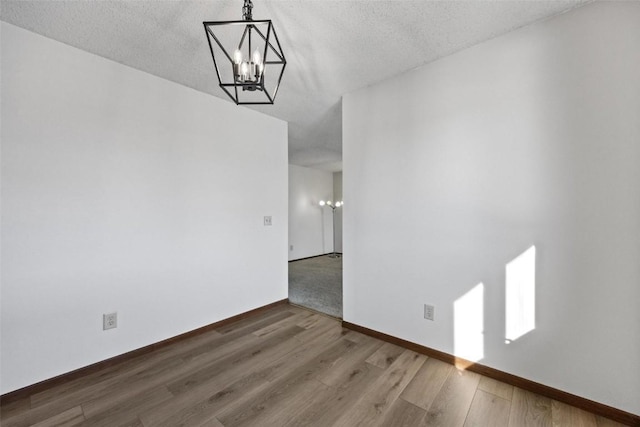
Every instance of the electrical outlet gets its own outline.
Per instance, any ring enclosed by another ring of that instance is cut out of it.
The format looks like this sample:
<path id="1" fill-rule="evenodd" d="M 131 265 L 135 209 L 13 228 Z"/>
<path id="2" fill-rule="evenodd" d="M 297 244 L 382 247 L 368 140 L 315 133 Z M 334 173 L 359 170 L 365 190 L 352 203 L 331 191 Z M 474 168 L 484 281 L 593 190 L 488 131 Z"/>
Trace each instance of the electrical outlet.
<path id="1" fill-rule="evenodd" d="M 271 226 L 272 224 L 272 216 L 264 216 L 264 226 Z"/>
<path id="2" fill-rule="evenodd" d="M 424 319 L 434 321 L 435 313 L 435 307 L 432 305 L 424 304 Z"/>
<path id="3" fill-rule="evenodd" d="M 117 328 L 117 312 L 113 312 L 115 313 L 103 314 L 103 330 L 114 329 L 112 328 Z"/>

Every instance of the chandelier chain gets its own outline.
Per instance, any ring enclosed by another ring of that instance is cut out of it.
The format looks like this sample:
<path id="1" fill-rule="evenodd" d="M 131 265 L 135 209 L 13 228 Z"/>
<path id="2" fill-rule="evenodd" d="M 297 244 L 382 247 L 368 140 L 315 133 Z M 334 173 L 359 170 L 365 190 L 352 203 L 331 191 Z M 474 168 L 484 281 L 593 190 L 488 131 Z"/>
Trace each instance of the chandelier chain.
<path id="1" fill-rule="evenodd" d="M 252 19 L 252 10 L 253 6 L 251 0 L 244 0 L 243 11 L 243 20 L 247 21 L 251 21 Z"/>

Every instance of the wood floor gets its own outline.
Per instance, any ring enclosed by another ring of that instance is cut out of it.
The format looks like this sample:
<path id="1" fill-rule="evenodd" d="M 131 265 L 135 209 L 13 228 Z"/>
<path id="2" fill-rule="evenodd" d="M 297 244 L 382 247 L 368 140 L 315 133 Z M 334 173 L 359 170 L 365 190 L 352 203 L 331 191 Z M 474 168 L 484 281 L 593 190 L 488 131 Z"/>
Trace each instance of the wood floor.
<path id="1" fill-rule="evenodd" d="M 460 371 L 445 363 L 382 341 L 342 328 L 337 320 L 290 305 L 280 305 L 260 314 L 117 365 L 2 406 L 1 423 L 3 427 L 24 426 L 279 426 L 515 426 L 616 426 L 620 424 L 470 372 Z"/>

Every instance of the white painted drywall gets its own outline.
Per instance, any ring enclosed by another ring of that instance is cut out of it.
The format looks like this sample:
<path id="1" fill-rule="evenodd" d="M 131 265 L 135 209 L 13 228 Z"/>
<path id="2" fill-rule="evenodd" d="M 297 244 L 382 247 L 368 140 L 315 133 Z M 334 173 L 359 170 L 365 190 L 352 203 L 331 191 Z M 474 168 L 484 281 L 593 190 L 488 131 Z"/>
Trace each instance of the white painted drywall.
<path id="1" fill-rule="evenodd" d="M 342 253 L 342 224 L 343 206 L 335 210 L 335 242 L 336 252 Z M 333 172 L 333 188 L 334 198 L 339 201 L 343 201 L 344 202 L 342 194 L 342 172 Z"/>
<path id="2" fill-rule="evenodd" d="M 470 340 L 479 344 L 477 362 L 640 415 L 640 118 L 640 2 L 597 2 L 492 40 L 344 97 L 343 111 L 344 195 L 348 208 L 344 212 L 344 320 L 450 353 L 456 352 L 454 330 L 468 323 Z M 535 329 L 506 344 L 505 293 L 506 267 L 535 245 Z M 423 320 L 423 303 L 435 304 L 435 322 Z M 483 329 L 477 331 L 466 315 L 483 319 Z"/>
<path id="3" fill-rule="evenodd" d="M 87 53 L 2 22 L 2 350 L 1 389 L 4 393 L 287 297 L 287 123 Z M 118 311 L 118 329 L 102 332 L 102 313 Z M 273 226 L 263 227 L 264 215 L 272 215 Z"/>
<path id="4" fill-rule="evenodd" d="M 295 165 L 289 165 L 289 261 L 333 252 L 332 219 L 332 213 L 329 207 L 322 207 L 318 204 L 320 200 L 333 200 L 333 174 L 329 172 Z"/>

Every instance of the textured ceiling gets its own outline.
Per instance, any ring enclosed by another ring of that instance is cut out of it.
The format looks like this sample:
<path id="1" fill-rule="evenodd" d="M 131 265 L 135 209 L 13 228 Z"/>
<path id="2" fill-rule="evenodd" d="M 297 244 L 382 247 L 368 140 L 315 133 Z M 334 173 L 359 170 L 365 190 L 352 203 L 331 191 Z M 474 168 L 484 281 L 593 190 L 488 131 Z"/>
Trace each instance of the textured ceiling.
<path id="1" fill-rule="evenodd" d="M 249 107 L 289 122 L 289 163 L 329 170 L 341 170 L 341 95 L 379 81 L 520 27 L 579 6 L 591 0 L 517 1 L 513 0 L 455 1 L 254 0 L 253 19 L 272 19 L 288 62 L 275 105 Z M 203 21 L 241 19 L 242 0 L 225 1 L 93 0 L 60 1 L 2 0 L 0 14 L 2 20 L 95 54 L 230 101 L 218 86 L 202 24 Z"/>

